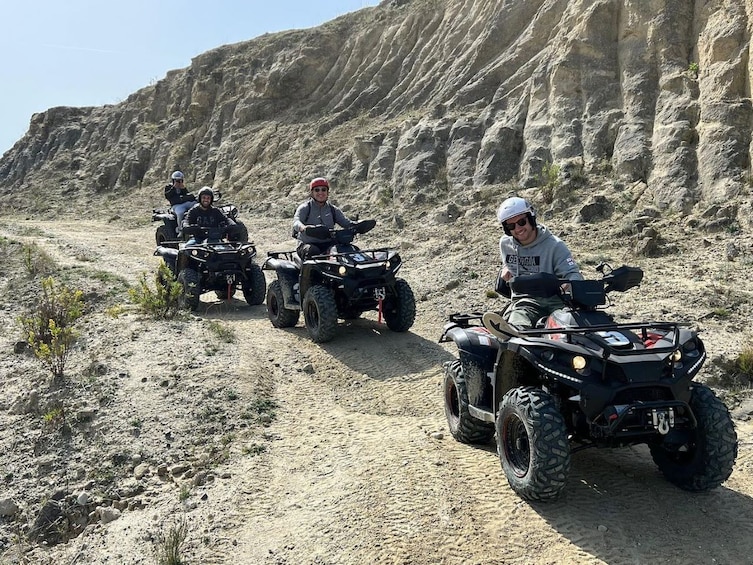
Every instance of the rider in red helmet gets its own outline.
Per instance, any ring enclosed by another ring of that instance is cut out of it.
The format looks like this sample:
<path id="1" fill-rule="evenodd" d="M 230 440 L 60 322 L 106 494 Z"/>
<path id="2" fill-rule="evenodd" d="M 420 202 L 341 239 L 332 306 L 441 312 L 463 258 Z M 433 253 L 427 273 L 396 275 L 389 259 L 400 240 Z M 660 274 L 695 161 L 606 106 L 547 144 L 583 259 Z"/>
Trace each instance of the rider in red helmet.
<path id="1" fill-rule="evenodd" d="M 323 254 L 332 242 L 328 240 L 317 239 L 304 233 L 306 226 L 322 225 L 331 230 L 337 225 L 344 227 L 350 227 L 353 222 L 336 206 L 328 202 L 330 190 L 329 182 L 324 177 L 316 177 L 309 184 L 309 199 L 298 206 L 294 216 L 293 229 L 295 236 L 299 240 L 298 253 L 301 258 L 305 260 L 315 255 Z"/>

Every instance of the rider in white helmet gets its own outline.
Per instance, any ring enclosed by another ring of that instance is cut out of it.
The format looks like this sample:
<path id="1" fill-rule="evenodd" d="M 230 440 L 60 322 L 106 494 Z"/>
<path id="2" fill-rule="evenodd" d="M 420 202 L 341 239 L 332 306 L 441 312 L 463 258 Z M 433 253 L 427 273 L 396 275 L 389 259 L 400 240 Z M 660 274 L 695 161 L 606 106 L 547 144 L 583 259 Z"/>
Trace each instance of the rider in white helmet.
<path id="1" fill-rule="evenodd" d="M 170 204 L 176 216 L 178 233 L 180 234 L 184 214 L 196 203 L 196 199 L 194 195 L 189 192 L 185 187 L 185 179 L 184 174 L 180 171 L 174 171 L 171 176 L 171 184 L 166 185 L 164 189 L 164 193 Z"/>
<path id="2" fill-rule="evenodd" d="M 497 211 L 497 217 L 505 233 L 500 239 L 499 243 L 502 265 L 500 276 L 505 282 L 516 276 L 545 272 L 553 274 L 561 279 L 582 280 L 582 276 L 566 244 L 548 230 L 545 226 L 537 224 L 535 211 L 529 201 L 516 196 L 504 200 Z M 557 297 L 545 299 L 512 293 L 510 305 L 503 315 L 504 319 L 515 327 L 530 328 L 542 317 L 563 306 L 562 301 Z"/>

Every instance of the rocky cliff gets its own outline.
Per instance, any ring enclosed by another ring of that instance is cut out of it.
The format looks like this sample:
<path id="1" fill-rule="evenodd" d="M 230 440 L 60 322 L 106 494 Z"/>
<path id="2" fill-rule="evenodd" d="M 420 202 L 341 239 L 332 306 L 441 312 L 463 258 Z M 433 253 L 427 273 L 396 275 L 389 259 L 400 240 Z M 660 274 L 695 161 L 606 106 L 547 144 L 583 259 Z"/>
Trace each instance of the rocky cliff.
<path id="1" fill-rule="evenodd" d="M 753 0 L 386 0 L 380 5 L 338 18 L 315 29 L 284 32 L 218 48 L 196 57 L 189 68 L 171 71 L 163 79 L 132 94 L 120 104 L 93 108 L 54 108 L 32 116 L 28 132 L 0 161 L 0 186 L 31 205 L 44 208 L 42 186 L 91 199 L 155 193 L 176 167 L 187 173 L 191 186 L 208 184 L 271 207 L 299 201 L 305 181 L 317 174 L 330 176 L 337 187 L 370 196 L 373 202 L 403 201 L 440 191 L 454 195 L 489 185 L 537 186 L 544 175 L 556 170 L 562 182 L 597 174 L 610 176 L 617 186 L 645 182 L 644 196 L 656 207 L 687 213 L 699 203 L 709 207 L 748 191 L 752 123 L 749 48 Z"/>

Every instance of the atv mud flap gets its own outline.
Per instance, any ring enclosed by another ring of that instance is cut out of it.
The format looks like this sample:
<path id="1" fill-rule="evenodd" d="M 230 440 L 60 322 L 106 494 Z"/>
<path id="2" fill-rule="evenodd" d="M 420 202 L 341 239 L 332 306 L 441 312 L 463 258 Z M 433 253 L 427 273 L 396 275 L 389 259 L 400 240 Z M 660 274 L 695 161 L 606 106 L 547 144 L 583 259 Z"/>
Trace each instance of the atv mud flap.
<path id="1" fill-rule="evenodd" d="M 293 273 L 280 269 L 277 273 L 284 299 L 284 307 L 290 309 L 296 309 L 300 307 L 300 303 L 296 295 L 294 287 L 298 281 L 297 277 L 297 273 Z"/>
<path id="2" fill-rule="evenodd" d="M 596 438 L 613 439 L 625 442 L 657 434 L 664 436 L 678 429 L 686 430 L 697 428 L 697 422 L 693 413 L 688 404 L 681 401 L 639 402 L 627 405 L 615 405 L 609 406 L 590 424 L 592 437 Z"/>

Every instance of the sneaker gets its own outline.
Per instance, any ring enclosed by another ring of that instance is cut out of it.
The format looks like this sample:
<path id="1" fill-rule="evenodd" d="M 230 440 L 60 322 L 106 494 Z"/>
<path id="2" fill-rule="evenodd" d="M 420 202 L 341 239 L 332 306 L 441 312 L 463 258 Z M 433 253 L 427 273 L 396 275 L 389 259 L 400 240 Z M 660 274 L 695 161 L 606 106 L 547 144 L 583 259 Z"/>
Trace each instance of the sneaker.
<path id="1" fill-rule="evenodd" d="M 496 337 L 501 340 L 505 340 L 519 335 L 518 331 L 511 325 L 499 314 L 495 312 L 486 312 L 483 316 L 482 321 L 485 328 Z"/>

